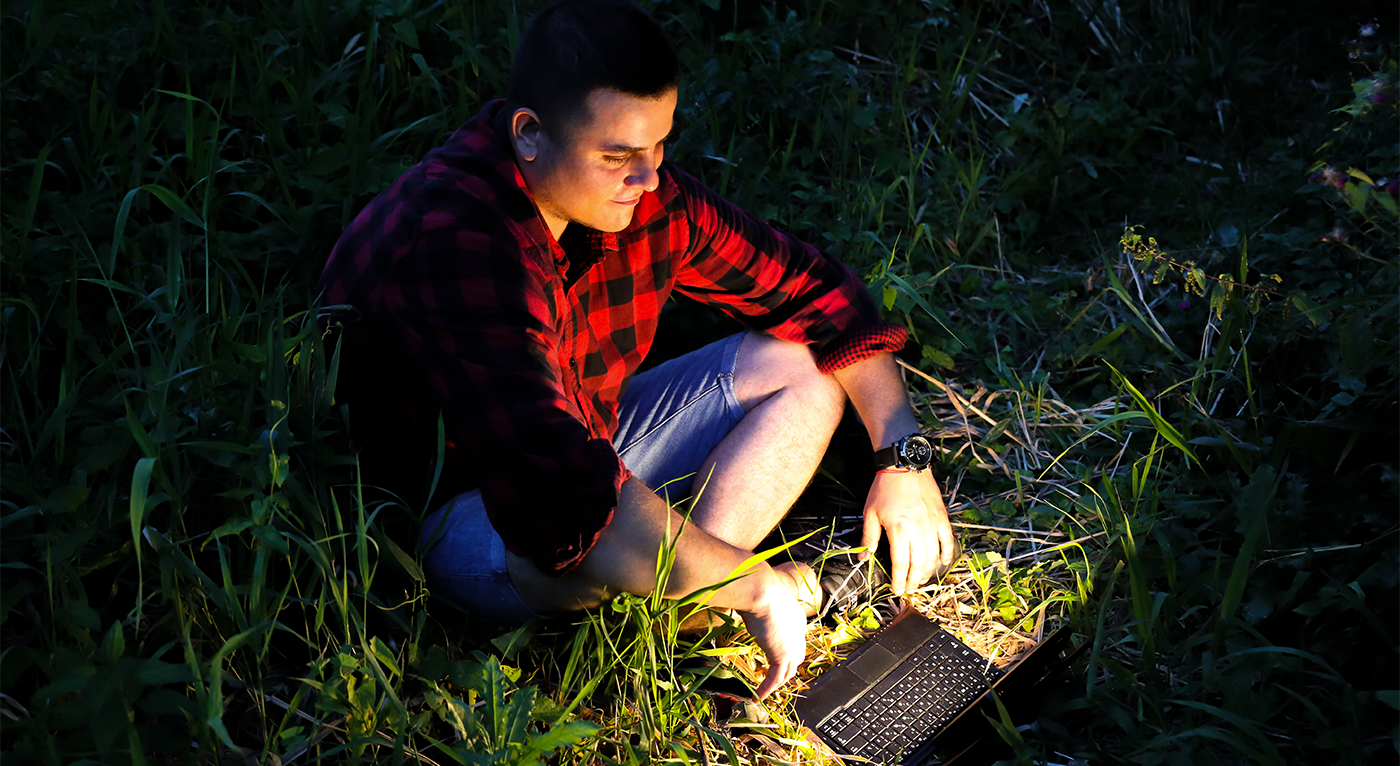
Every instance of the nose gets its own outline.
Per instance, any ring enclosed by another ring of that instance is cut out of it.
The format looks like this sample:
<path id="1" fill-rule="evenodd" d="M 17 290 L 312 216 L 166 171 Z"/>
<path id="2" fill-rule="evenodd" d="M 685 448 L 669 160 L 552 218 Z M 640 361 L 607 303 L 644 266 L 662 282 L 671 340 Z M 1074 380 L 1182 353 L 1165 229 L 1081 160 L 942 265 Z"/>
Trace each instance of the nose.
<path id="1" fill-rule="evenodd" d="M 653 157 L 649 155 L 639 155 L 634 161 L 625 181 L 630 186 L 641 186 L 645 192 L 655 191 L 659 184 L 659 175 L 657 171 L 659 163 L 655 162 Z"/>

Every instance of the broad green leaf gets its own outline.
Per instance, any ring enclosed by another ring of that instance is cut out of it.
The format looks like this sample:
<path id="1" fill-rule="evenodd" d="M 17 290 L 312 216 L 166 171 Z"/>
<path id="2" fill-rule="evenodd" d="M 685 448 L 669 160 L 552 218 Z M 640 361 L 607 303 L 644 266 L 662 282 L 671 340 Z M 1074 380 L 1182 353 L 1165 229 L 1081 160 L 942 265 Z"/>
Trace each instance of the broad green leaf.
<path id="1" fill-rule="evenodd" d="M 1301 293 L 1293 293 L 1292 300 L 1294 304 L 1313 324 L 1316 327 L 1330 321 L 1330 315 L 1321 307 L 1307 296 Z"/>
<path id="2" fill-rule="evenodd" d="M 396 676 L 401 676 L 402 673 L 392 651 L 379 637 L 374 636 L 369 643 L 369 647 L 377 660 Z"/>
<path id="3" fill-rule="evenodd" d="M 1398 206 L 1396 200 L 1391 197 L 1387 192 L 1374 195 L 1373 199 L 1393 216 L 1400 216 L 1400 206 Z"/>
<path id="4" fill-rule="evenodd" d="M 133 676 L 141 683 L 148 686 L 157 686 L 178 683 L 187 683 L 195 679 L 189 667 L 182 664 L 168 663 L 153 659 L 147 659 L 139 662 Z"/>
<path id="5" fill-rule="evenodd" d="M 114 664 L 125 654 L 126 645 L 125 640 L 120 622 L 114 622 L 105 635 L 98 650 L 98 656 L 107 663 Z"/>
<path id="6" fill-rule="evenodd" d="M 493 750 L 503 750 L 508 743 L 507 736 L 509 715 L 506 697 L 509 684 L 497 658 L 493 656 L 488 658 L 482 666 L 483 680 L 481 711 L 482 722 L 487 734 L 487 741 Z"/>
<path id="7" fill-rule="evenodd" d="M 1400 710 L 1400 690 L 1383 690 L 1375 693 L 1378 700 L 1394 709 Z"/>
<path id="8" fill-rule="evenodd" d="M 1375 186 L 1375 182 L 1365 173 L 1357 168 L 1352 167 L 1347 169 L 1347 174 L 1352 177 L 1360 180 L 1371 186 Z"/>
<path id="9" fill-rule="evenodd" d="M 536 763 L 541 757 L 561 748 L 573 746 L 598 733 L 602 729 L 599 725 L 590 721 L 576 720 L 554 726 L 545 733 L 531 735 L 528 742 L 521 751 L 516 761 L 518 763 Z"/>
<path id="10" fill-rule="evenodd" d="M 955 365 L 955 361 L 951 356 L 939 349 L 929 346 L 924 346 L 922 350 L 923 357 L 939 367 L 945 369 L 952 369 Z"/>
<path id="11" fill-rule="evenodd" d="M 537 621 L 530 621 L 511 631 L 491 639 L 492 645 L 498 649 L 506 659 L 512 659 L 528 644 L 530 639 L 534 634 L 537 627 Z"/>
<path id="12" fill-rule="evenodd" d="M 528 739 L 527 728 L 530 722 L 530 714 L 533 708 L 536 689 L 532 686 L 526 686 L 515 690 L 510 696 L 510 700 L 504 709 L 506 717 L 499 730 L 503 732 L 501 747 L 506 747 L 525 744 Z"/>
<path id="13" fill-rule="evenodd" d="M 1347 198 L 1348 205 L 1355 210 L 1364 215 L 1366 206 L 1371 197 L 1371 186 L 1366 184 L 1359 184 L 1347 182 L 1344 188 L 1344 192 Z"/>
<path id="14" fill-rule="evenodd" d="M 44 510 L 43 506 L 36 504 L 27 506 L 0 518 L 0 530 L 1 530 L 13 523 L 29 517 L 41 514 Z M 0 566 L 15 566 L 18 562 L 5 564 Z M 22 566 L 30 566 L 26 564 Z"/>
<path id="15" fill-rule="evenodd" d="M 419 43 L 417 33 L 412 21 L 408 19 L 403 19 L 396 22 L 392 25 L 396 39 L 400 42 L 410 47 L 415 49 L 419 47 Z"/>

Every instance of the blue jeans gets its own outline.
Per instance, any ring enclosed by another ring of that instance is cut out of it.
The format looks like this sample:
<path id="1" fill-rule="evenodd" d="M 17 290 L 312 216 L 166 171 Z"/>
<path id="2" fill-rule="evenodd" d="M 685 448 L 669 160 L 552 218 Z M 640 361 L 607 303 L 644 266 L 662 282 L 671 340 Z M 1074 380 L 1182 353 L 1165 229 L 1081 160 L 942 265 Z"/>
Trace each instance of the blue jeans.
<path id="1" fill-rule="evenodd" d="M 620 403 L 619 426 L 612 442 L 630 472 L 668 499 L 681 499 L 689 495 L 695 470 L 745 415 L 733 388 L 738 351 L 746 333 L 739 333 L 634 376 Z M 421 536 L 425 548 L 424 570 L 433 592 L 476 616 L 503 624 L 518 624 L 541 616 L 523 601 L 509 579 L 505 545 L 488 520 L 479 489 L 461 494 L 425 518 Z"/>

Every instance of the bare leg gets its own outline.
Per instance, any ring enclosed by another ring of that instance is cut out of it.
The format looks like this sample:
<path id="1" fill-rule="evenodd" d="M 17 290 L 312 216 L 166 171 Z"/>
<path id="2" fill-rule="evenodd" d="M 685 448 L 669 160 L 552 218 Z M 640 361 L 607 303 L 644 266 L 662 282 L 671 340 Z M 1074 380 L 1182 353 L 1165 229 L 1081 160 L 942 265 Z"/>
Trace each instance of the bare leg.
<path id="1" fill-rule="evenodd" d="M 745 551 L 752 551 L 783 518 L 814 474 L 844 411 L 845 392 L 833 377 L 817 371 L 812 353 L 806 346 L 752 333 L 744 337 L 736 363 L 735 394 L 747 414 L 710 454 L 697 473 L 693 490 L 699 495 L 691 514 L 691 522 L 709 535 Z M 607 596 L 597 580 L 576 574 L 555 578 L 543 575 L 526 559 L 507 554 L 512 580 L 526 603 L 543 613 L 592 606 Z M 794 580 L 796 594 L 810 616 L 820 602 L 819 587 L 810 568 L 788 562 L 776 566 Z M 655 546 L 633 552 L 654 566 Z M 641 482 L 629 482 L 619 507 L 621 513 L 631 491 Z M 654 503 L 657 499 L 643 488 L 642 492 Z M 715 576 L 717 582 L 727 569 Z"/>
<path id="2" fill-rule="evenodd" d="M 705 460 L 695 477 L 694 492 L 699 496 L 691 515 L 692 521 L 709 533 L 740 548 L 751 551 L 772 531 L 797 499 L 814 474 L 843 413 L 845 393 L 833 376 L 818 373 L 812 353 L 806 346 L 750 332 L 739 349 L 735 378 L 736 395 L 747 414 Z"/>

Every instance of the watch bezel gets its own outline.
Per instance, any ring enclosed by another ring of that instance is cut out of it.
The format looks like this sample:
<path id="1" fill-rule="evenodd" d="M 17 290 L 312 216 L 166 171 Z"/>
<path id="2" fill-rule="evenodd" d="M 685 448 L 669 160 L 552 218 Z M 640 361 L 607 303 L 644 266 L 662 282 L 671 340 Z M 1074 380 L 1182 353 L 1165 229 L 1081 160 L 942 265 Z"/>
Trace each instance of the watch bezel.
<path id="1" fill-rule="evenodd" d="M 895 468 L 913 471 L 927 470 L 933 461 L 934 453 L 932 442 L 921 432 L 915 432 L 892 442 L 889 446 L 876 451 L 873 456 L 876 470 L 881 471 Z M 914 459 L 909 452 L 910 444 L 921 442 L 928 459 L 921 463 Z"/>
<path id="2" fill-rule="evenodd" d="M 904 437 L 896 443 L 896 452 L 899 466 L 916 470 L 925 470 L 932 464 L 934 450 L 931 441 L 921 433 L 914 433 Z M 917 461 L 908 453 L 910 442 L 922 442 L 926 459 L 922 462 Z"/>

